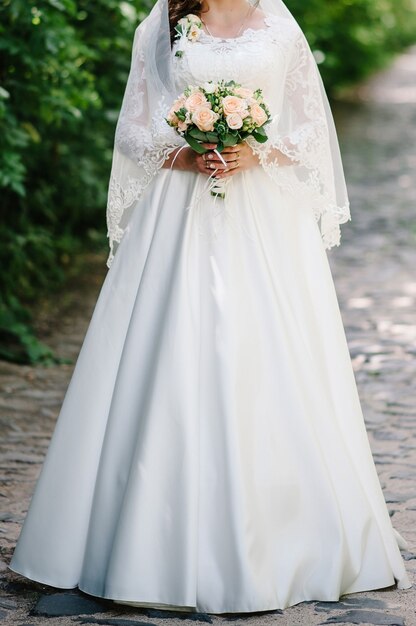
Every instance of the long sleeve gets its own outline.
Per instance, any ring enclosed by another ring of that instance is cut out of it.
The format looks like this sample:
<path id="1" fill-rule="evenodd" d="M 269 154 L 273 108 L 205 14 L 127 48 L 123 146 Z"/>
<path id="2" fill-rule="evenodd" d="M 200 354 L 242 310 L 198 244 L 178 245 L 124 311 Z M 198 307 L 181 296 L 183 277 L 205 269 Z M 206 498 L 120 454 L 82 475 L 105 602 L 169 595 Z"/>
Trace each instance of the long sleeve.
<path id="1" fill-rule="evenodd" d="M 110 266 L 117 246 L 120 242 L 129 222 L 133 210 L 145 189 L 158 172 L 171 152 L 185 142 L 168 124 L 165 119 L 172 102 L 172 95 L 155 89 L 155 79 L 150 80 L 146 73 L 152 71 L 152 67 L 146 57 L 146 52 L 151 34 L 147 32 L 148 17 L 136 29 L 133 45 L 131 67 L 115 132 L 113 160 L 108 193 L 107 210 L 107 224 L 110 243 L 110 255 L 106 265 Z"/>
<path id="2" fill-rule="evenodd" d="M 265 170 L 281 189 L 296 195 L 298 199 L 309 203 L 320 226 L 325 247 L 329 248 L 340 243 L 340 224 L 350 219 L 348 198 L 335 129 L 332 125 L 332 116 L 316 63 L 302 31 L 295 29 L 290 38 L 287 53 L 287 63 L 283 91 L 278 99 L 277 110 L 272 111 L 273 117 L 272 121 L 267 127 L 268 140 L 263 144 L 258 144 L 253 138 L 249 138 L 248 142 Z M 278 90 L 282 91 L 282 86 L 277 86 Z"/>

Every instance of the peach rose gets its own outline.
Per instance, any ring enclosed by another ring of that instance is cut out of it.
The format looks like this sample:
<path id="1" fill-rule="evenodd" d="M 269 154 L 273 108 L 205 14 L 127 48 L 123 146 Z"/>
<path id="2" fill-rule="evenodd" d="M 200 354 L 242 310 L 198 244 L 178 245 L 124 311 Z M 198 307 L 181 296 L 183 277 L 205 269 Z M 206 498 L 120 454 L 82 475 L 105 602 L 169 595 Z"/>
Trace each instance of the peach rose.
<path id="1" fill-rule="evenodd" d="M 185 101 L 184 105 L 190 113 L 195 112 L 199 107 L 203 106 L 207 108 L 211 108 L 211 104 L 207 100 L 205 96 L 202 92 L 198 90 L 192 93 Z"/>
<path id="2" fill-rule="evenodd" d="M 175 110 L 179 110 L 174 106 L 169 110 L 167 117 L 168 122 L 172 125 L 175 126 L 177 126 L 179 121 L 176 115 Z"/>
<path id="3" fill-rule="evenodd" d="M 242 98 L 247 99 L 254 99 L 253 96 L 253 91 L 247 88 L 241 87 L 234 89 L 235 94 L 236 94 Z"/>
<path id="4" fill-rule="evenodd" d="M 218 119 L 219 115 L 206 106 L 200 106 L 192 115 L 192 122 L 203 132 L 214 131 L 214 122 Z"/>
<path id="5" fill-rule="evenodd" d="M 226 121 L 230 129 L 234 129 L 233 130 L 241 128 L 243 125 L 243 120 L 241 116 L 237 113 L 233 113 L 226 116 Z"/>
<path id="6" fill-rule="evenodd" d="M 178 120 L 178 129 L 183 132 L 187 131 L 188 125 L 185 121 Z"/>
<path id="7" fill-rule="evenodd" d="M 247 108 L 247 103 L 241 98 L 237 96 L 227 96 L 223 98 L 222 102 L 224 113 L 226 116 L 231 114 L 238 113 L 241 115 Z"/>
<path id="8" fill-rule="evenodd" d="M 257 126 L 261 126 L 266 122 L 268 118 L 266 113 L 262 107 L 258 104 L 252 104 L 250 107 L 250 113 L 254 123 Z"/>

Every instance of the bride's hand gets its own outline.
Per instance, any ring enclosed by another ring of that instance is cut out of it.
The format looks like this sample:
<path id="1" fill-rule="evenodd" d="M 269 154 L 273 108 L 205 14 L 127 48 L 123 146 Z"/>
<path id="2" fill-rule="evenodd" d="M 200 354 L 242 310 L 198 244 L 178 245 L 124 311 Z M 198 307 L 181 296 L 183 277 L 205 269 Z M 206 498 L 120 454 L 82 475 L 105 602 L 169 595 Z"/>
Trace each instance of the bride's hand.
<path id="1" fill-rule="evenodd" d="M 203 154 L 199 154 L 190 147 L 187 147 L 181 150 L 174 162 L 173 168 L 181 170 L 191 171 L 204 174 L 208 176 L 216 171 L 215 178 L 223 178 L 231 176 L 235 174 L 239 171 L 245 170 L 259 164 L 258 158 L 253 152 L 250 147 L 245 141 L 234 146 L 227 147 L 220 153 L 226 164 L 225 166 L 214 150 L 217 144 L 202 143 L 203 147 L 207 148 L 207 152 Z M 164 168 L 169 168 L 176 154 L 176 150 L 168 158 L 163 165 Z"/>
<path id="2" fill-rule="evenodd" d="M 208 176 L 213 172 L 208 166 L 207 158 L 209 154 L 214 154 L 215 158 L 217 156 L 212 151 L 216 148 L 216 144 L 203 143 L 202 146 L 210 151 L 201 155 L 198 153 L 189 146 L 173 151 L 165 161 L 162 167 L 166 168 L 170 168 L 173 161 L 173 169 L 176 169 L 186 171 L 190 171 L 204 174 Z M 221 168 L 225 167 L 220 161 Z M 176 153 L 178 153 L 177 158 Z"/>
<path id="3" fill-rule="evenodd" d="M 253 152 L 250 146 L 244 141 L 243 142 L 231 147 L 226 147 L 220 154 L 227 164 L 225 167 L 218 156 L 211 150 L 203 156 L 210 167 L 206 170 L 211 173 L 217 168 L 219 170 L 215 175 L 216 178 L 224 178 L 232 176 L 240 171 L 249 169 L 259 164 L 259 159 Z"/>

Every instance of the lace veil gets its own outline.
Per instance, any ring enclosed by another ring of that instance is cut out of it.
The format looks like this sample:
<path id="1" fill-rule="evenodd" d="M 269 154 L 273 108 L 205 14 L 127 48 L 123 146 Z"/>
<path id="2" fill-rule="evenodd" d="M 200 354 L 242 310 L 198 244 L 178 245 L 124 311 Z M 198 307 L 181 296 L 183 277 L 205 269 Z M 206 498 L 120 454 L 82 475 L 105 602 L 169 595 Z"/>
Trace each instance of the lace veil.
<path id="1" fill-rule="evenodd" d="M 280 110 L 273 115 L 273 120 L 267 127 L 268 141 L 261 145 L 250 138 L 246 141 L 258 155 L 262 166 L 275 182 L 302 202 L 309 203 L 319 224 L 325 248 L 330 248 L 340 243 L 340 224 L 350 219 L 348 198 L 337 136 L 331 111 L 315 59 L 299 26 L 282 0 L 260 0 L 259 7 L 266 12 L 283 19 L 293 34 L 288 52 L 287 68 Z M 126 230 L 135 205 L 170 153 L 186 143 L 166 122 L 164 118 L 177 95 L 174 82 L 168 13 L 168 0 L 158 0 L 149 14 L 137 28 L 134 37 L 130 71 L 116 128 L 112 167 L 108 192 L 107 221 L 110 252 L 107 265 L 111 265 L 116 248 Z M 277 155 L 283 152 L 293 165 L 279 165 Z"/>

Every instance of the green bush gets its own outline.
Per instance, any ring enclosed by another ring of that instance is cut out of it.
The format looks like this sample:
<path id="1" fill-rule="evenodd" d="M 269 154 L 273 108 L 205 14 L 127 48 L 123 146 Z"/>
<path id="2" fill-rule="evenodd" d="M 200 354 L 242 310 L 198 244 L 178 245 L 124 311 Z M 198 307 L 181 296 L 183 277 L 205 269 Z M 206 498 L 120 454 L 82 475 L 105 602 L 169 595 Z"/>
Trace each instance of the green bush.
<path id="1" fill-rule="evenodd" d="M 0 141 L 1 247 L 0 343 L 3 347 L 0 356 L 7 358 L 39 358 L 39 353 L 26 350 L 30 329 L 28 310 L 39 295 L 63 283 L 66 271 L 83 242 L 91 246 L 91 234 L 98 229 L 105 244 L 105 206 L 115 120 L 119 109 L 130 60 L 132 34 L 137 23 L 145 15 L 132 0 L 0 0 Z M 19 349 L 9 348 L 17 342 Z"/>
<path id="2" fill-rule="evenodd" d="M 86 246 L 105 244 L 105 206 L 115 124 L 129 68 L 133 31 L 153 3 L 149 0 L 0 0 L 0 192 L 1 196 L 0 303 L 0 358 L 35 361 L 50 358 L 49 351 L 36 342 L 31 331 L 29 311 L 38 297 L 62 284 L 76 254 Z M 416 0 L 287 0 L 288 5 L 300 22 L 316 55 L 329 91 L 356 81 L 384 63 L 390 55 L 416 39 Z"/>
<path id="3" fill-rule="evenodd" d="M 327 89 L 331 95 L 341 88 L 355 83 L 386 63 L 393 54 L 416 41 L 416 0 L 287 0 L 286 4 L 301 25 L 316 56 Z"/>

